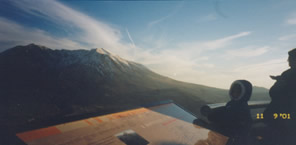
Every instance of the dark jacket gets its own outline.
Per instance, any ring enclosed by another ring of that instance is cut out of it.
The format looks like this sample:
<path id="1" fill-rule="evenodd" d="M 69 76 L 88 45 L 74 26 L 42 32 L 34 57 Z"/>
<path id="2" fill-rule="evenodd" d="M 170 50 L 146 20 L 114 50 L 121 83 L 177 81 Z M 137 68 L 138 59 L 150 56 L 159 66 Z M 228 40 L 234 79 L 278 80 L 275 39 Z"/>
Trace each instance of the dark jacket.
<path id="1" fill-rule="evenodd" d="M 248 102 L 251 96 L 252 92 L 252 84 L 245 80 L 238 80 L 244 87 L 245 91 L 242 97 L 242 99 L 238 100 L 233 100 L 229 101 L 226 105 L 226 111 L 230 122 L 229 123 L 233 126 L 241 126 L 250 125 L 251 121 L 252 121 L 251 116 L 250 110 L 248 104 Z"/>
<path id="2" fill-rule="evenodd" d="M 276 80 L 275 84 L 271 87 L 269 93 L 271 98 L 271 102 L 264 112 L 264 120 L 267 125 L 268 133 L 267 131 L 265 135 L 267 139 L 265 142 L 268 142 L 265 144 L 278 145 L 278 144 L 285 145 L 294 145 L 296 136 L 296 69 L 290 69 L 280 74 L 282 75 L 275 77 L 271 77 Z M 290 119 L 284 119 L 280 117 L 280 113 L 290 115 Z M 279 116 L 275 119 L 274 117 L 275 112 Z"/>
<path id="3" fill-rule="evenodd" d="M 264 118 L 266 123 L 270 125 L 277 126 L 280 128 L 291 129 L 294 125 L 294 130 L 296 130 L 296 69 L 289 69 L 281 74 L 280 76 L 275 77 L 276 81 L 275 83 L 270 89 L 269 93 L 271 98 L 271 102 L 267 108 L 264 112 Z M 279 113 L 290 114 L 291 119 L 284 119 L 280 118 L 274 119 L 274 113 L 281 114 Z"/>
<path id="4" fill-rule="evenodd" d="M 243 80 L 240 80 L 233 82 L 242 84 L 245 90 L 243 95 L 241 99 L 239 100 L 233 100 L 233 99 L 227 103 L 225 107 L 220 108 L 216 110 L 208 116 L 209 121 L 215 124 L 220 127 L 226 128 L 230 133 L 244 132 L 249 128 L 252 122 L 250 110 L 247 103 L 251 96 L 252 92 L 252 84 L 247 81 Z"/>

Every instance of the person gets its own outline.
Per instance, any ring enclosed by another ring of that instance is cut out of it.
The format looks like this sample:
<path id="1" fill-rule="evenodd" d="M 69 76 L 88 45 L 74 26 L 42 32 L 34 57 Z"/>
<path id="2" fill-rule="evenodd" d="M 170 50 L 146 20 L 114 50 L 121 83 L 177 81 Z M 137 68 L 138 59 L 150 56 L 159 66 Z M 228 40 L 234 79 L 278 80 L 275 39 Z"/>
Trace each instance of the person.
<path id="1" fill-rule="evenodd" d="M 231 99 L 226 105 L 225 107 L 220 108 L 209 114 L 208 119 L 213 125 L 217 127 L 217 131 L 222 133 L 234 139 L 235 140 L 235 144 L 242 144 L 246 142 L 246 140 L 252 121 L 250 110 L 248 103 L 252 93 L 252 85 L 249 81 L 245 80 L 237 80 L 232 83 L 232 84 L 229 91 L 229 95 Z"/>
<path id="2" fill-rule="evenodd" d="M 290 68 L 282 73 L 280 76 L 271 76 L 272 79 L 276 81 L 269 91 L 269 94 L 271 98 L 271 102 L 265 110 L 264 113 L 264 121 L 268 127 L 269 130 L 266 136 L 266 140 L 268 140 L 270 145 L 272 141 L 273 144 L 295 144 L 296 130 L 296 87 L 296 47 L 288 52 L 289 56 L 288 61 Z M 280 114 L 285 114 L 287 117 L 280 116 Z M 289 119 L 288 117 L 289 114 Z"/>

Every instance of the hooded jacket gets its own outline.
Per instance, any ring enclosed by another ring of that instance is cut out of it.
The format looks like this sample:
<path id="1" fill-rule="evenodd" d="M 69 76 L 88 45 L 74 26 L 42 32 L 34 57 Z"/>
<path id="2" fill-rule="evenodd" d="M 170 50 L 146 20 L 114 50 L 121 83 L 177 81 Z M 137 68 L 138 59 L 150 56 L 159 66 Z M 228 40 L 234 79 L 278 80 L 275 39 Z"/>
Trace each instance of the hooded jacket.
<path id="1" fill-rule="evenodd" d="M 248 104 L 248 102 L 251 96 L 252 92 L 252 85 L 249 81 L 243 80 L 238 80 L 234 82 L 233 82 L 230 89 L 229 93 L 231 100 L 226 105 L 225 109 L 227 118 L 228 118 L 229 124 L 231 124 L 233 126 L 241 126 L 250 125 L 251 121 L 252 121 L 251 116 L 250 110 Z M 231 96 L 232 87 L 236 84 L 237 84 L 241 86 L 242 90 L 240 95 L 238 98 L 240 99 L 234 99 L 232 95 Z"/>
<path id="2" fill-rule="evenodd" d="M 250 126 L 252 121 L 251 116 L 250 110 L 247 102 L 250 98 L 252 93 L 252 84 L 249 82 L 245 80 L 238 80 L 233 82 L 231 86 L 229 91 L 229 95 L 231 99 L 226 105 L 226 106 L 215 111 L 208 116 L 208 120 L 215 124 L 219 126 L 230 128 L 243 128 L 248 127 Z M 239 97 L 235 99 L 234 98 L 231 94 L 234 85 L 238 85 L 237 84 L 241 87 L 241 92 Z"/>

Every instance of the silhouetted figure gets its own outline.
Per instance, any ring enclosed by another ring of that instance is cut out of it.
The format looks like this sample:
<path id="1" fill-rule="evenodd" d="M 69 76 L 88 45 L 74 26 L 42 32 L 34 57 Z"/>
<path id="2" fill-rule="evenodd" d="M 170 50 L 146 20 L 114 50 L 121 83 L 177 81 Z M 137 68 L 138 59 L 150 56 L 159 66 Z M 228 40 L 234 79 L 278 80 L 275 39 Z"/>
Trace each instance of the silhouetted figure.
<path id="1" fill-rule="evenodd" d="M 252 123 L 252 120 L 249 107 L 248 104 L 248 100 L 250 99 L 252 92 L 252 84 L 249 82 L 245 80 L 238 80 L 234 82 L 233 82 L 229 91 L 229 96 L 230 94 L 231 101 L 228 102 L 225 107 L 220 108 L 212 113 L 208 116 L 209 121 L 213 123 L 218 129 L 217 131 L 218 131 L 235 139 L 235 144 L 244 144 L 245 141 Z"/>
<path id="2" fill-rule="evenodd" d="M 271 98 L 271 102 L 267 108 L 264 112 L 264 120 L 267 125 L 269 129 L 267 132 L 266 138 L 267 144 L 275 144 L 288 145 L 296 143 L 296 85 L 296 48 L 288 52 L 289 56 L 288 60 L 290 68 L 284 72 L 279 76 L 271 76 L 272 79 L 276 80 L 275 84 L 271 87 L 269 93 Z M 290 120 L 289 118 L 283 119 L 280 114 L 290 115 Z M 274 115 L 279 115 L 276 119 Z"/>

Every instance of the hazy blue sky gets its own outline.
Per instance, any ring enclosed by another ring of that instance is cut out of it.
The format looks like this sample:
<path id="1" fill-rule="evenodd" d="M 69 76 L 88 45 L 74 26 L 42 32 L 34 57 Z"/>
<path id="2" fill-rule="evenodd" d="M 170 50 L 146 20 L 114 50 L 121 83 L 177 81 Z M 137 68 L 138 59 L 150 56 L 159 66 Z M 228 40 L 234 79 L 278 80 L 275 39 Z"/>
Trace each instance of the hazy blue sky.
<path id="1" fill-rule="evenodd" d="M 296 47 L 296 1 L 290 0 L 251 0 L 247 1 L 227 0 L 152 1 L 102 1 L 91 0 L 87 1 L 77 0 L 65 0 L 61 1 L 47 0 L 0 0 L 0 52 L 13 46 L 34 43 L 57 49 L 80 49 L 103 48 L 126 59 L 142 63 L 152 70 L 163 75 L 179 80 L 222 88 L 228 88 L 233 80 L 240 79 L 247 79 L 255 85 L 269 88 L 274 82 L 268 75 L 278 75 L 287 68 L 287 52 L 291 49 Z"/>

